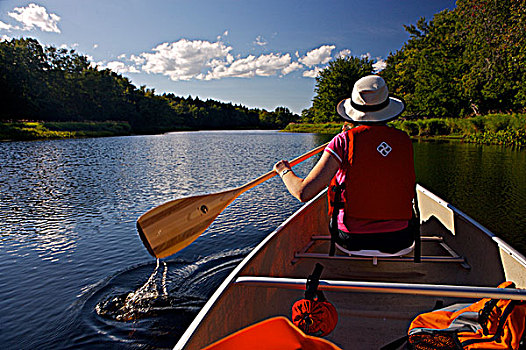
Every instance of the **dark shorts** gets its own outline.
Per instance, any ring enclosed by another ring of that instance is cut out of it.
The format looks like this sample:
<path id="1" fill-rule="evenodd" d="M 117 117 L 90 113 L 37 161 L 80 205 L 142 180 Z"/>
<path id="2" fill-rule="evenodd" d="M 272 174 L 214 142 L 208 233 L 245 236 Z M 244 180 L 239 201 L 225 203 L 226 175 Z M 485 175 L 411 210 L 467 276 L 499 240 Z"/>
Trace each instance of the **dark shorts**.
<path id="1" fill-rule="evenodd" d="M 412 245 L 414 241 L 414 231 L 409 224 L 407 228 L 399 231 L 382 233 L 362 234 L 351 234 L 339 230 L 339 236 L 336 243 L 344 248 L 351 251 L 368 250 L 378 250 L 385 253 L 395 253 Z"/>

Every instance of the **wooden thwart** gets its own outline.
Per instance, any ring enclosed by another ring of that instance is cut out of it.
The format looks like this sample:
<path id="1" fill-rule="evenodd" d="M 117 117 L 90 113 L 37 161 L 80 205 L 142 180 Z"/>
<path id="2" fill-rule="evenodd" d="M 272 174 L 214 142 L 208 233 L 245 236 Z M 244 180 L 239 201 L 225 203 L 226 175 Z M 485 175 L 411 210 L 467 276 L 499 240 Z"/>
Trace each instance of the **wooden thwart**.
<path id="1" fill-rule="evenodd" d="M 313 235 L 305 247 L 294 254 L 293 264 L 302 258 L 324 259 L 333 260 L 373 261 L 396 262 L 414 262 L 414 258 L 410 256 L 402 256 L 386 257 L 378 256 L 376 257 L 348 255 L 337 255 L 331 256 L 327 253 L 314 253 L 309 251 L 315 244 L 318 241 L 326 241 L 331 239 L 331 237 L 327 235 Z M 422 242 L 438 243 L 444 250 L 448 254 L 441 256 L 421 256 L 421 262 L 430 263 L 458 263 L 463 267 L 467 269 L 471 269 L 465 258 L 456 253 L 454 250 L 444 243 L 442 237 L 436 236 L 422 236 L 421 239 Z"/>

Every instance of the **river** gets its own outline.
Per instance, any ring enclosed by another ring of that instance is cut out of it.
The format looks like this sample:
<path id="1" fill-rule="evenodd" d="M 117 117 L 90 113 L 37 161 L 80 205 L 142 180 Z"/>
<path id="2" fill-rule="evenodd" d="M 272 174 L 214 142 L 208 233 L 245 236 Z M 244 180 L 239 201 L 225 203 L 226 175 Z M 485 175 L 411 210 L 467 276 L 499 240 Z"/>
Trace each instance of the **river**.
<path id="1" fill-rule="evenodd" d="M 269 233 L 301 205 L 287 193 L 278 178 L 274 178 L 243 194 L 223 212 L 197 241 L 176 255 L 158 262 L 148 254 L 135 230 L 136 219 L 147 210 L 173 198 L 215 192 L 239 186 L 269 171 L 276 160 L 293 158 L 327 141 L 327 137 L 313 134 L 290 134 L 271 131 L 176 132 L 163 135 L 0 143 L 0 332 L 4 349 L 101 349 L 170 348 L 218 284 L 239 261 Z M 417 180 L 433 192 L 474 218 L 524 254 L 526 250 L 526 212 L 526 152 L 495 146 L 483 146 L 458 143 L 414 142 Z M 163 296 L 162 302 L 116 317 L 111 311 L 126 298 L 136 297 L 139 290 L 143 296 Z M 316 161 L 312 159 L 297 166 L 295 172 L 304 176 Z"/>

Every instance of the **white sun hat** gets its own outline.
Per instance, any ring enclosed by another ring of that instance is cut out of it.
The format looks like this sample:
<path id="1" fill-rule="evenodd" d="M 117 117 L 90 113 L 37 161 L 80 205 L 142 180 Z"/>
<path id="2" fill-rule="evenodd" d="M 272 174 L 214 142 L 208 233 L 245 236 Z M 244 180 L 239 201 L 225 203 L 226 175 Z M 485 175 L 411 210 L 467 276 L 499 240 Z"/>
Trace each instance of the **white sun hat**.
<path id="1" fill-rule="evenodd" d="M 358 80 L 354 85 L 351 97 L 343 100 L 338 104 L 337 109 L 338 114 L 345 119 L 352 122 L 368 124 L 383 123 L 396 118 L 404 111 L 405 106 L 402 100 L 389 96 L 387 85 L 382 77 L 375 75 L 369 75 Z"/>

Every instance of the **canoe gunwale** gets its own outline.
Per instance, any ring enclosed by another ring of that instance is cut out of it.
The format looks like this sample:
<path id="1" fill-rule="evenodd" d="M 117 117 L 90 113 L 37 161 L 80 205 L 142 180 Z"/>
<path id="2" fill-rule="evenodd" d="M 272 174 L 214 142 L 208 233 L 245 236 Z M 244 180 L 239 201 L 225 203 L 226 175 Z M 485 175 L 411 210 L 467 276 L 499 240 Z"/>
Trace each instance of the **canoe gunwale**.
<path id="1" fill-rule="evenodd" d="M 363 292 L 420 295 L 443 297 L 466 298 L 472 298 L 476 299 L 487 298 L 517 300 L 526 301 L 526 290 L 520 289 L 495 288 L 489 287 L 426 284 L 374 282 L 358 281 L 326 280 L 319 280 L 318 289 L 324 291 L 349 292 L 361 293 Z M 235 283 L 250 286 L 304 290 L 308 279 L 288 278 L 281 278 L 261 276 L 241 276 L 236 279 Z"/>

